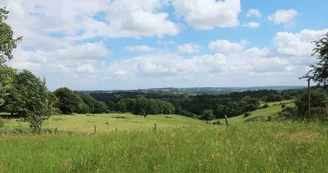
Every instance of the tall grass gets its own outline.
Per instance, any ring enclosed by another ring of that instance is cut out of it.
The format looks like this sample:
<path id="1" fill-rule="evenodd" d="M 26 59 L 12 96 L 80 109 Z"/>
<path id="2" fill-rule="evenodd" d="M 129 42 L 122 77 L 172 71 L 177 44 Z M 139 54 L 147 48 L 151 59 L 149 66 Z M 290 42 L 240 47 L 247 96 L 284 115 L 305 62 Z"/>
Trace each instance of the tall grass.
<path id="1" fill-rule="evenodd" d="M 328 172 L 327 126 L 320 124 L 287 123 L 252 123 L 233 125 L 229 127 L 190 127 L 171 129 L 161 129 L 155 132 L 153 130 L 121 132 L 102 134 L 88 137 L 75 135 L 69 136 L 62 135 L 20 136 L 0 136 L 0 171 L 5 172 L 110 172 L 189 172 L 316 172 Z"/>

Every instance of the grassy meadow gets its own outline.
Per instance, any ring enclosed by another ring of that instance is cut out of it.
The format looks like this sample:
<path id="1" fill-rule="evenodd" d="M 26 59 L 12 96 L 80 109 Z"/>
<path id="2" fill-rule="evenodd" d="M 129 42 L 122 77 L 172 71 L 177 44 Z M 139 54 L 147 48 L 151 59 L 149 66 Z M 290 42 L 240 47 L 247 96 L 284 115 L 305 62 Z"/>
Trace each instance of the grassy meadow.
<path id="1" fill-rule="evenodd" d="M 174 115 L 150 115 L 146 118 L 130 114 L 124 114 L 113 113 L 109 114 L 79 114 L 67 116 L 69 115 L 57 115 L 53 116 L 48 120 L 44 122 L 43 127 L 46 128 L 57 128 L 62 131 L 83 132 L 94 132 L 94 125 L 96 125 L 97 132 L 106 133 L 106 132 L 119 131 L 144 130 L 148 130 L 154 127 L 155 122 L 158 129 L 165 128 L 174 128 L 184 126 L 195 126 L 206 127 L 211 126 L 202 121 L 182 116 Z M 24 127 L 28 128 L 28 122 L 19 122 L 14 119 L 9 120 L 4 120 L 4 128 L 9 129 L 19 128 Z"/>
<path id="2" fill-rule="evenodd" d="M 327 142 L 328 144 L 327 126 L 313 123 L 298 123 L 286 122 L 282 123 L 262 122 L 255 122 L 228 126 L 206 127 L 188 126 L 176 128 L 159 129 L 155 132 L 150 130 L 103 133 L 92 136 L 68 135 L 47 135 L 33 136 L 29 135 L 15 136 L 0 136 L 0 171 L 5 173 L 10 172 L 118 172 L 245 172 L 328 172 L 328 155 Z"/>
<path id="3" fill-rule="evenodd" d="M 151 115 L 147 118 L 128 114 L 117 114 L 54 116 L 44 123 L 44 128 L 57 128 L 64 131 L 69 131 L 77 133 L 67 133 L 32 135 L 0 135 L 0 173 L 15 172 L 31 172 L 35 173 L 42 172 L 116 172 L 120 173 L 141 172 L 260 172 L 328 172 L 328 151 L 327 147 L 328 139 L 328 125 L 322 123 L 284 122 L 251 122 L 245 123 L 245 119 L 262 116 L 267 117 L 281 110 L 280 103 L 272 103 L 269 108 L 254 111 L 250 117 L 244 118 L 240 116 L 229 119 L 230 127 L 209 125 L 202 121 L 176 115 Z M 10 120 L 5 120 L 4 128 L 11 128 L 28 127 L 27 123 Z M 83 136 L 79 132 L 92 132 L 95 124 L 97 128 L 97 134 L 89 136 Z M 155 122 L 158 130 L 153 129 Z M 294 106 L 290 101 L 287 105 Z"/>

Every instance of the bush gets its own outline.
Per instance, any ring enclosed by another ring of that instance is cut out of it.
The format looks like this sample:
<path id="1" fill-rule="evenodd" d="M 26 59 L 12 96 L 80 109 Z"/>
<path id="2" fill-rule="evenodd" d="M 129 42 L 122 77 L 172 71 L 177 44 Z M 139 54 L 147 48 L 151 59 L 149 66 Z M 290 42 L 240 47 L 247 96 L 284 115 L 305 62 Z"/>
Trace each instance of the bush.
<path id="1" fill-rule="evenodd" d="M 250 116 L 251 114 L 251 112 L 246 112 L 244 115 L 245 118 Z"/>
<path id="2" fill-rule="evenodd" d="M 218 119 L 218 121 L 215 121 L 211 124 L 216 125 L 221 125 L 221 123 Z"/>
<path id="3" fill-rule="evenodd" d="M 286 105 L 285 103 L 281 103 L 281 108 L 284 109 L 285 109 Z"/>
<path id="4" fill-rule="evenodd" d="M 4 122 L 1 118 L 0 116 L 0 128 L 4 127 Z"/>
<path id="5" fill-rule="evenodd" d="M 267 104 L 265 104 L 260 108 L 265 109 L 271 107 L 266 103 Z"/>

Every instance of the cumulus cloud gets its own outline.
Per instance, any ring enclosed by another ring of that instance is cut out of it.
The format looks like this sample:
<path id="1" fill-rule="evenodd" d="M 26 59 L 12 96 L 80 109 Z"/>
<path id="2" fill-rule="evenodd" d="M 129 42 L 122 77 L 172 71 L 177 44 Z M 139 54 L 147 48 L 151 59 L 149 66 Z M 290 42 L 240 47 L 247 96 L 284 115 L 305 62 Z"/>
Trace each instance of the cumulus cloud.
<path id="1" fill-rule="evenodd" d="M 133 52 L 150 52 L 155 50 L 154 48 L 144 45 L 139 45 L 137 46 L 129 46 L 125 48 L 125 50 Z"/>
<path id="2" fill-rule="evenodd" d="M 244 48 L 244 46 L 247 42 L 244 40 L 238 43 L 231 42 L 227 40 L 216 40 L 218 41 L 213 41 L 209 43 L 209 46 L 208 46 L 210 50 L 224 53 L 228 54 L 235 53 L 242 51 Z"/>
<path id="3" fill-rule="evenodd" d="M 168 13 L 164 12 L 159 12 L 163 4 L 161 0 L 151 0 L 147 1 L 139 0 L 122 0 L 118 1 L 98 0 L 93 1 L 85 0 L 61 1 L 42 1 L 38 0 L 22 1 L 18 1 L 2 0 L 1 5 L 6 6 L 10 12 L 9 19 L 9 24 L 15 28 L 17 34 L 32 38 L 36 30 L 45 37 L 50 33 L 60 33 L 64 38 L 71 40 L 80 40 L 100 36 L 112 38 L 131 37 L 154 36 L 173 35 L 177 34 L 179 30 L 176 24 L 168 20 Z M 102 16 L 100 21 L 97 16 Z"/>
<path id="4" fill-rule="evenodd" d="M 261 17 L 262 15 L 260 11 L 258 10 L 260 9 L 250 9 L 247 14 L 247 17 Z"/>
<path id="5" fill-rule="evenodd" d="M 242 26 L 246 27 L 251 28 L 260 28 L 261 24 L 257 22 L 248 22 L 250 23 L 246 23 Z"/>
<path id="6" fill-rule="evenodd" d="M 241 7 L 240 0 L 227 0 L 223 1 L 209 0 L 174 0 L 173 5 L 175 9 L 176 14 L 183 17 L 189 25 L 195 28 L 200 29 L 212 29 L 215 27 L 234 27 L 239 25 L 238 15 L 241 11 Z"/>
<path id="7" fill-rule="evenodd" d="M 278 32 L 274 38 L 273 40 L 275 48 L 276 48 L 278 52 L 285 55 L 298 56 L 309 56 L 313 53 L 313 49 L 315 45 L 311 42 L 317 40 L 324 36 L 324 34 L 328 33 L 328 29 L 320 30 L 311 30 L 305 29 L 298 33 L 282 32 Z"/>
<path id="8" fill-rule="evenodd" d="M 276 24 L 283 24 L 290 23 L 297 15 L 298 17 L 298 12 L 296 10 L 292 9 L 287 10 L 281 9 L 278 10 L 273 14 L 269 16 L 268 17 L 269 20 L 274 22 Z"/>
<path id="9" fill-rule="evenodd" d="M 199 52 L 200 48 L 200 46 L 196 44 L 190 43 L 186 44 L 177 46 L 177 50 L 181 53 L 185 53 L 187 54 L 192 53 Z"/>
<path id="10" fill-rule="evenodd" d="M 210 55 L 196 56 L 190 59 L 186 59 L 182 56 L 174 55 L 166 54 L 168 55 L 162 54 L 164 55 L 152 55 L 140 56 L 125 60 L 115 62 L 110 65 L 108 69 L 111 75 L 118 77 L 142 77 L 149 76 L 154 77 L 177 76 L 182 75 L 203 74 L 221 71 L 226 61 L 226 57 L 221 54 Z"/>

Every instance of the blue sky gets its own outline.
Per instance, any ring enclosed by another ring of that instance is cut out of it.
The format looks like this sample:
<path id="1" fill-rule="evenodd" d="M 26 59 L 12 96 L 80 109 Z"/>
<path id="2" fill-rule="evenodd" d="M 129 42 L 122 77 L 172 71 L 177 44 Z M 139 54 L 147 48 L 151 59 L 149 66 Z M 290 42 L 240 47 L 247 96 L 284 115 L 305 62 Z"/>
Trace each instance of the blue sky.
<path id="1" fill-rule="evenodd" d="M 328 5 L 328 1 L 322 0 L 281 0 L 271 1 L 249 0 L 147 0 L 74 0 L 70 1 L 62 0 L 51 1 L 37 0 L 22 1 L 18 0 L 0 0 L 0 6 L 6 7 L 10 12 L 7 22 L 11 25 L 16 35 L 25 37 L 15 52 L 15 58 L 7 63 L 11 66 L 20 69 L 28 69 L 37 75 L 46 77 L 49 89 L 53 90 L 65 86 L 75 89 L 128 89 L 162 87 L 219 87 L 285 85 L 305 85 L 305 81 L 299 81 L 298 77 L 304 75 L 309 69 L 309 65 L 315 63 L 316 59 L 311 55 L 314 44 L 310 42 L 318 39 L 328 32 L 328 20 L 322 15 Z"/>

